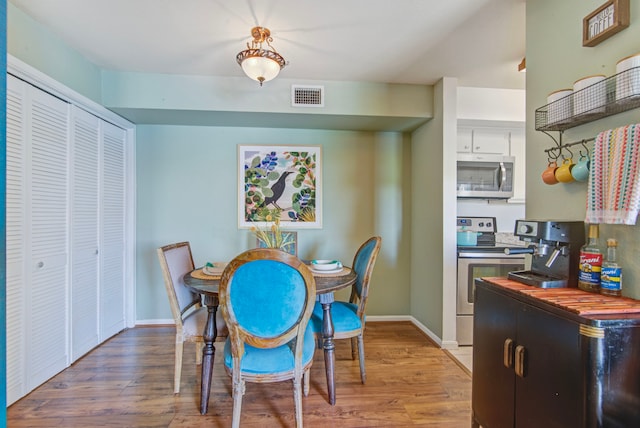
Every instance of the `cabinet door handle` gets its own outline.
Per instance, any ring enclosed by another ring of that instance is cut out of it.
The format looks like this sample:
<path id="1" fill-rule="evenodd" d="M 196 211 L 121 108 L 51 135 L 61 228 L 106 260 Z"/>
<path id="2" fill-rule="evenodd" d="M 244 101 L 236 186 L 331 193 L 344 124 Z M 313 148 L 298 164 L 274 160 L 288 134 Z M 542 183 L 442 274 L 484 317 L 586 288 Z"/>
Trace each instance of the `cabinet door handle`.
<path id="1" fill-rule="evenodd" d="M 515 349 L 515 364 L 514 371 L 519 377 L 524 378 L 525 376 L 525 366 L 526 350 L 524 346 L 518 345 Z"/>
<path id="2" fill-rule="evenodd" d="M 513 345 L 514 343 L 512 339 L 508 338 L 504 341 L 503 350 L 503 363 L 506 368 L 510 368 L 513 367 Z"/>

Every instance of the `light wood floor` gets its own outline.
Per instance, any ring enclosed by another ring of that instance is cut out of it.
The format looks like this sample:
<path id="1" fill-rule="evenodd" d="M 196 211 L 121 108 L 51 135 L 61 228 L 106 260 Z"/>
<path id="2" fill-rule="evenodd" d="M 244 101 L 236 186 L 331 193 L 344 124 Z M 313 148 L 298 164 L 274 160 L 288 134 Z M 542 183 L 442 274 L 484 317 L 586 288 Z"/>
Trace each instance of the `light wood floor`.
<path id="1" fill-rule="evenodd" d="M 173 395 L 174 328 L 170 327 L 145 327 L 126 330 L 105 343 L 7 409 L 8 427 L 227 427 L 231 425 L 232 404 L 230 379 L 221 365 L 222 343 L 216 343 L 217 350 L 209 411 L 205 416 L 199 414 L 199 386 L 200 366 L 195 365 L 195 345 L 186 343 L 180 395 Z M 326 398 L 326 384 L 322 351 L 318 349 L 311 371 L 311 392 L 303 399 L 305 427 L 470 427 L 471 376 L 445 352 L 430 342 L 423 333 L 409 322 L 372 322 L 367 324 L 365 339 L 367 378 L 366 386 L 360 383 L 358 362 L 351 360 L 349 340 L 336 340 L 336 378 L 337 402 L 335 406 L 329 405 Z M 272 384 L 247 384 L 243 405 L 241 426 L 246 427 L 295 427 L 291 382 Z"/>

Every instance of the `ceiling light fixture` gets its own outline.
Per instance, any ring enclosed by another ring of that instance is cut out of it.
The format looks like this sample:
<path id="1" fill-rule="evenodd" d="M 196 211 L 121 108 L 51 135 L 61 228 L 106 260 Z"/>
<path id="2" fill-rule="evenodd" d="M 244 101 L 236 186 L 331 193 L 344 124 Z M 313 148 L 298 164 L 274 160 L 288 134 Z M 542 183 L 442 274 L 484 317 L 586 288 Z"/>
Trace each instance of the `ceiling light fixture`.
<path id="1" fill-rule="evenodd" d="M 265 81 L 273 80 L 279 73 L 282 68 L 287 64 L 285 60 L 271 45 L 273 39 L 270 34 L 270 30 L 263 27 L 255 27 L 250 31 L 253 39 L 250 43 L 247 42 L 247 49 L 237 54 L 236 59 L 238 63 L 248 77 L 259 82 L 261 87 Z M 263 42 L 271 49 L 263 49 Z"/>

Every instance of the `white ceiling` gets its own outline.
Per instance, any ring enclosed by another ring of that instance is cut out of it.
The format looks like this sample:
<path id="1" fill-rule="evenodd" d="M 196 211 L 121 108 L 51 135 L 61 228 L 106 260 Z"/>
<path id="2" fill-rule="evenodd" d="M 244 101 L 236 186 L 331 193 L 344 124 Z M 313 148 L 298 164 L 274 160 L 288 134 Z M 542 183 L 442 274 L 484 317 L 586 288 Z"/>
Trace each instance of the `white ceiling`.
<path id="1" fill-rule="evenodd" d="M 525 53 L 525 0 L 329 0 L 321 1 L 299 0 L 9 0 L 16 6 L 45 26 L 92 62 L 105 69 L 142 72 L 193 75 L 242 76 L 243 72 L 235 60 L 235 55 L 246 47 L 252 27 L 258 25 L 270 28 L 274 40 L 272 46 L 290 62 L 280 75 L 289 79 L 355 81 L 420 84 L 432 84 L 444 76 L 457 78 L 460 86 L 524 89 L 525 75 L 516 70 Z"/>

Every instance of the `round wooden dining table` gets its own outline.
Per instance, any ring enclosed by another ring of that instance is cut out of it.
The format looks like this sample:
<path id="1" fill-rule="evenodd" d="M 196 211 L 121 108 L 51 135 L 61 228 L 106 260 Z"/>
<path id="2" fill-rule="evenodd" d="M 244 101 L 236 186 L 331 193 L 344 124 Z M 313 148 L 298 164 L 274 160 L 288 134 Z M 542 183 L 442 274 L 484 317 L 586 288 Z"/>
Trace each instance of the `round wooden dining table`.
<path id="1" fill-rule="evenodd" d="M 202 363 L 200 409 L 201 414 L 207 414 L 212 379 L 215 350 L 214 344 L 217 335 L 216 316 L 219 304 L 218 295 L 218 286 L 221 275 L 206 275 L 201 267 L 185 274 L 183 278 L 185 284 L 189 289 L 203 297 L 203 302 L 209 311 L 203 334 L 204 345 Z M 334 301 L 334 292 L 350 286 L 355 283 L 357 277 L 355 272 L 350 267 L 343 267 L 340 272 L 332 273 L 321 273 L 312 271 L 316 284 L 316 293 L 323 310 L 323 325 L 322 330 L 324 357 L 328 394 L 328 400 L 331 405 L 335 405 L 336 400 L 335 385 L 335 354 L 334 329 L 331 314 L 331 306 Z"/>

